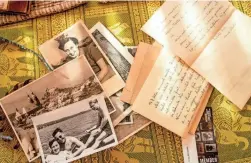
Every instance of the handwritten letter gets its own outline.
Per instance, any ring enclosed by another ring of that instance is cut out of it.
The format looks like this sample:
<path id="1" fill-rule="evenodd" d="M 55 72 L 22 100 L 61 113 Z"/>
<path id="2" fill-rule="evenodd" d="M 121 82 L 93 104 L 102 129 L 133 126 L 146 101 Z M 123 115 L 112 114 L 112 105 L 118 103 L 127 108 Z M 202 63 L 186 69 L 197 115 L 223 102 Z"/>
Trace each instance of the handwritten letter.
<path id="1" fill-rule="evenodd" d="M 187 128 L 188 128 L 193 117 L 198 108 L 199 104 L 203 100 L 203 96 L 207 90 L 209 86 L 208 82 L 185 64 L 180 58 L 173 55 L 164 48 L 156 61 L 154 66 L 145 83 L 135 101 L 131 109 L 137 112 L 168 129 L 182 136 Z M 167 123 L 175 122 L 176 128 L 172 128 L 172 126 Z"/>
<path id="2" fill-rule="evenodd" d="M 210 42 L 197 59 L 191 66 L 195 70 L 204 77 L 209 82 L 230 100 L 241 109 L 242 109 L 250 97 L 251 93 L 250 87 L 251 83 L 251 45 L 250 41 L 251 33 L 250 29 L 251 27 L 251 21 L 249 17 L 240 12 L 241 11 L 236 10 L 229 19 L 224 25 L 221 29 Z"/>
<path id="3" fill-rule="evenodd" d="M 149 105 L 157 109 L 175 119 L 181 122 L 184 124 L 188 125 L 200 101 L 202 96 L 206 90 L 208 84 L 205 79 L 200 76 L 186 65 L 177 57 L 173 56 L 169 56 L 167 63 L 165 67 L 163 67 L 164 71 L 163 76 L 162 75 L 159 83 L 158 83 L 157 88 L 153 93 L 151 98 L 149 101 Z"/>
<path id="4" fill-rule="evenodd" d="M 143 31 L 150 35 L 160 43 L 168 46 L 174 54 L 180 56 L 186 63 L 190 65 L 198 56 L 197 56 L 214 36 L 217 32 L 223 25 L 231 15 L 234 10 L 233 6 L 229 2 L 211 1 L 203 1 L 189 0 L 187 1 L 179 1 L 165 2 L 157 12 L 153 16 L 143 27 Z"/>

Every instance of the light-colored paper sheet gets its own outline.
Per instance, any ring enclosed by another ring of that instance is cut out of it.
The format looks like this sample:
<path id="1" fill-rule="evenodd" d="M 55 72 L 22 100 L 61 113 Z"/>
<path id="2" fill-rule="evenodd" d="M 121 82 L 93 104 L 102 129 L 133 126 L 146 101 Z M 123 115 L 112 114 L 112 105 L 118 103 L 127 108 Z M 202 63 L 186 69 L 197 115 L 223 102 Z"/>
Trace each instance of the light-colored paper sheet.
<path id="1" fill-rule="evenodd" d="M 251 95 L 251 90 L 249 87 L 251 83 L 250 60 L 250 47 L 248 39 L 251 35 L 248 29 L 250 29 L 250 18 L 234 8 L 229 2 L 223 1 L 216 2 L 212 1 L 189 1 L 187 4 L 187 1 L 172 2 L 168 1 L 162 6 L 142 28 L 144 31 L 166 47 L 170 49 L 172 53 L 180 57 L 190 66 L 230 100 L 241 109 L 242 109 Z M 194 22 L 195 27 L 194 27 L 188 23 L 192 21 Z"/>
<path id="2" fill-rule="evenodd" d="M 187 0 L 182 1 L 166 1 L 154 14 L 142 28 L 142 30 L 152 37 L 161 44 L 168 48 L 173 54 L 177 55 L 185 61 L 189 65 L 191 65 L 208 43 L 220 29 L 231 15 L 234 10 L 234 8 L 230 2 L 224 1 L 205 1 Z"/>
<path id="3" fill-rule="evenodd" d="M 183 151 L 184 163 L 199 163 L 198 159 L 197 148 L 196 144 L 195 135 L 189 135 L 186 139 L 182 139 L 182 149 Z"/>
<path id="4" fill-rule="evenodd" d="M 166 128 L 175 133 L 183 137 L 185 137 L 189 132 L 194 133 L 205 107 L 212 89 L 209 83 L 203 78 L 191 69 L 183 62 L 179 58 L 174 56 L 171 52 L 166 49 L 162 49 L 160 54 L 153 67 L 149 75 L 132 106 L 132 110 L 133 110 Z M 140 48 L 147 49 L 147 45 L 143 46 L 142 45 L 138 47 L 138 51 L 140 51 Z M 171 124 L 177 124 L 175 125 L 169 125 Z"/>
<path id="5" fill-rule="evenodd" d="M 251 38 L 251 18 L 236 10 L 227 22 L 195 61 L 191 66 L 195 70 L 202 75 L 215 87 L 222 93 L 231 101 L 241 109 L 242 109 L 250 97 L 251 95 L 251 91 L 250 87 L 251 83 L 251 44 L 249 39 Z"/>
<path id="6" fill-rule="evenodd" d="M 138 49 L 135 57 L 134 62 L 131 67 L 130 72 L 128 78 L 126 82 L 126 85 L 123 91 L 122 95 L 120 99 L 125 102 L 131 104 L 133 104 L 134 101 L 140 91 L 141 88 L 148 76 L 156 60 L 159 55 L 161 48 L 157 47 L 144 43 L 140 43 L 138 46 Z"/>

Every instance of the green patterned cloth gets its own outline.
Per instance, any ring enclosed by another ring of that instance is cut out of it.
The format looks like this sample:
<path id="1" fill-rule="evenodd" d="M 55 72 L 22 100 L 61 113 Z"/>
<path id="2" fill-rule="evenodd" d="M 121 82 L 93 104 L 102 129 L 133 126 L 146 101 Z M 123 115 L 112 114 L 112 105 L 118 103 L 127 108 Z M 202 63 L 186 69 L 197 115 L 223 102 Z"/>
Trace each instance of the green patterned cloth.
<path id="1" fill-rule="evenodd" d="M 142 32 L 140 29 L 153 13 L 162 3 L 153 1 L 151 2 L 117 2 L 104 4 L 100 4 L 96 2 L 90 2 L 86 5 L 68 11 L 23 22 L 1 27 L 0 30 L 0 36 L 10 39 L 38 52 L 38 46 L 44 42 L 70 26 L 80 19 L 84 20 L 89 29 L 99 21 L 105 25 L 123 44 L 129 46 L 136 45 L 142 41 L 151 43 L 152 39 Z M 138 133 L 117 146 L 113 148 L 95 154 L 75 162 L 102 163 L 180 163 L 184 162 L 183 158 L 181 142 L 180 138 L 174 134 L 153 123 Z M 251 162 L 251 146 L 248 144 L 251 143 L 251 118 L 251 100 L 246 106 L 247 110 L 241 111 L 216 90 L 214 90 L 208 104 L 213 108 L 214 119 L 214 123 L 216 130 L 220 162 L 234 162 L 238 163 Z M 30 78 L 35 79 L 40 77 L 47 73 L 48 71 L 42 62 L 40 62 L 36 56 L 21 50 L 13 45 L 9 44 L 7 48 L 0 44 L 0 97 L 4 96 L 4 94 L 16 84 Z M 14 150 L 13 146 L 17 143 L 16 139 L 9 143 L 0 141 L 0 163 L 19 163 L 28 162 L 21 148 Z M 236 7 L 245 13 L 251 16 L 251 2 L 232 2 Z M 4 134 L 14 135 L 8 123 L 4 122 L 6 130 Z M 36 162 L 40 162 L 39 158 Z"/>

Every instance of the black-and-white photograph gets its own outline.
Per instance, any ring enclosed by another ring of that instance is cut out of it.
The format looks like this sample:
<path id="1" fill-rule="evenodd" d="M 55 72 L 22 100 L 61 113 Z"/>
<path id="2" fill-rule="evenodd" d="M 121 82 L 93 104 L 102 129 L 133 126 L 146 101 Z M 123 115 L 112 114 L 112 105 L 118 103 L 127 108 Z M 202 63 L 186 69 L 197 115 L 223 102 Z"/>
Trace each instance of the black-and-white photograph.
<path id="1" fill-rule="evenodd" d="M 77 58 L 53 71 L 49 73 L 43 77 L 23 87 L 9 95 L 5 97 L 0 100 L 1 105 L 10 123 L 14 130 L 23 149 L 29 160 L 34 158 L 39 155 L 37 139 L 34 135 L 34 131 L 33 124 L 31 119 L 36 116 L 49 112 L 56 110 L 64 106 L 89 98 L 94 95 L 101 95 L 105 96 L 106 107 L 107 107 L 109 112 L 114 112 L 115 110 L 109 99 L 108 99 L 97 78 L 91 69 L 85 57 L 81 56 L 82 57 Z"/>
<path id="2" fill-rule="evenodd" d="M 126 82 L 130 69 L 131 65 L 133 61 L 133 58 L 124 46 L 121 45 L 121 44 L 103 24 L 99 23 L 98 23 L 92 27 L 90 31 L 96 40 L 98 44 L 104 52 L 106 56 L 112 64 L 118 73 L 125 82 Z M 133 122 L 133 116 L 131 115 L 127 115 L 131 112 L 128 111 L 126 112 L 127 109 L 130 108 L 130 105 L 121 101 L 120 98 L 122 91 L 122 90 L 119 91 L 110 96 L 110 98 L 116 109 L 116 113 L 115 111 L 111 116 L 111 117 L 113 121 L 113 125 L 116 126 L 119 122 L 123 120 L 124 121 L 119 124 L 123 125 L 124 124 L 132 124 Z"/>
<path id="3" fill-rule="evenodd" d="M 55 69 L 72 60 L 80 56 L 85 56 L 95 74 L 96 74 L 99 80 L 102 84 L 104 88 L 108 95 L 111 95 L 119 90 L 124 87 L 125 83 L 122 79 L 109 60 L 104 54 L 100 47 L 98 47 L 97 43 L 93 37 L 89 32 L 83 21 L 79 21 L 58 35 L 39 46 L 39 50 L 46 60 L 51 66 L 54 70 Z"/>
<path id="4" fill-rule="evenodd" d="M 40 116 L 33 118 L 34 124 L 39 141 L 40 148 L 42 152 L 42 158 L 45 163 L 68 162 L 75 160 L 100 151 L 115 145 L 117 144 L 117 139 L 109 116 L 104 98 L 102 95 L 98 95 L 64 107 L 49 113 L 44 114 Z"/>
<path id="5" fill-rule="evenodd" d="M 132 112 L 130 110 L 130 104 L 125 103 L 120 100 L 120 97 L 122 93 L 122 90 L 118 92 L 111 96 L 110 95 L 110 99 L 112 103 L 116 109 L 116 111 L 111 114 L 111 117 L 113 121 L 113 124 L 114 126 L 119 125 L 132 124 L 133 122 L 133 118 L 131 114 L 128 113 Z"/>
<path id="6" fill-rule="evenodd" d="M 205 148 L 206 152 L 217 152 L 216 144 L 205 144 Z"/>
<path id="7" fill-rule="evenodd" d="M 94 37 L 105 53 L 114 66 L 117 71 L 124 81 L 126 81 L 130 68 L 131 65 L 111 43 L 97 30 L 96 30 L 93 32 L 92 33 Z"/>
<path id="8" fill-rule="evenodd" d="M 201 132 L 203 142 L 204 141 L 213 141 L 214 139 L 213 132 L 211 131 L 207 132 Z"/>

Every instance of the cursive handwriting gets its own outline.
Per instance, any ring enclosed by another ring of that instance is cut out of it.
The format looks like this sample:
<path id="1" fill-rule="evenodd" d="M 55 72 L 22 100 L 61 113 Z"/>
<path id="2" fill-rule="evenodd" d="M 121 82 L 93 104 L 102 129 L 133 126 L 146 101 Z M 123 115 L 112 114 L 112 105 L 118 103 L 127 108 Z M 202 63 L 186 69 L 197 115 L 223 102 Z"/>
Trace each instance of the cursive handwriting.
<path id="1" fill-rule="evenodd" d="M 168 44 L 171 48 L 173 53 L 187 53 L 187 55 L 200 53 L 206 45 L 214 36 L 229 18 L 234 10 L 234 8 L 231 3 L 223 1 L 207 1 L 189 0 L 185 0 L 186 1 L 165 2 L 165 4 L 161 7 L 160 12 L 156 13 L 156 17 L 158 14 L 158 19 L 153 19 L 148 22 L 151 26 L 151 28 L 147 29 L 147 33 L 151 35 L 158 41 L 163 44 Z"/>
<path id="2" fill-rule="evenodd" d="M 149 105 L 153 105 L 155 109 L 157 109 L 164 113 L 186 125 L 188 125 L 202 98 L 204 94 L 208 87 L 208 83 L 205 79 L 201 77 L 194 71 L 182 62 L 182 60 L 174 56 L 170 56 L 169 60 L 164 68 L 164 72 L 162 75 L 161 79 L 158 84 L 148 103 Z"/>

